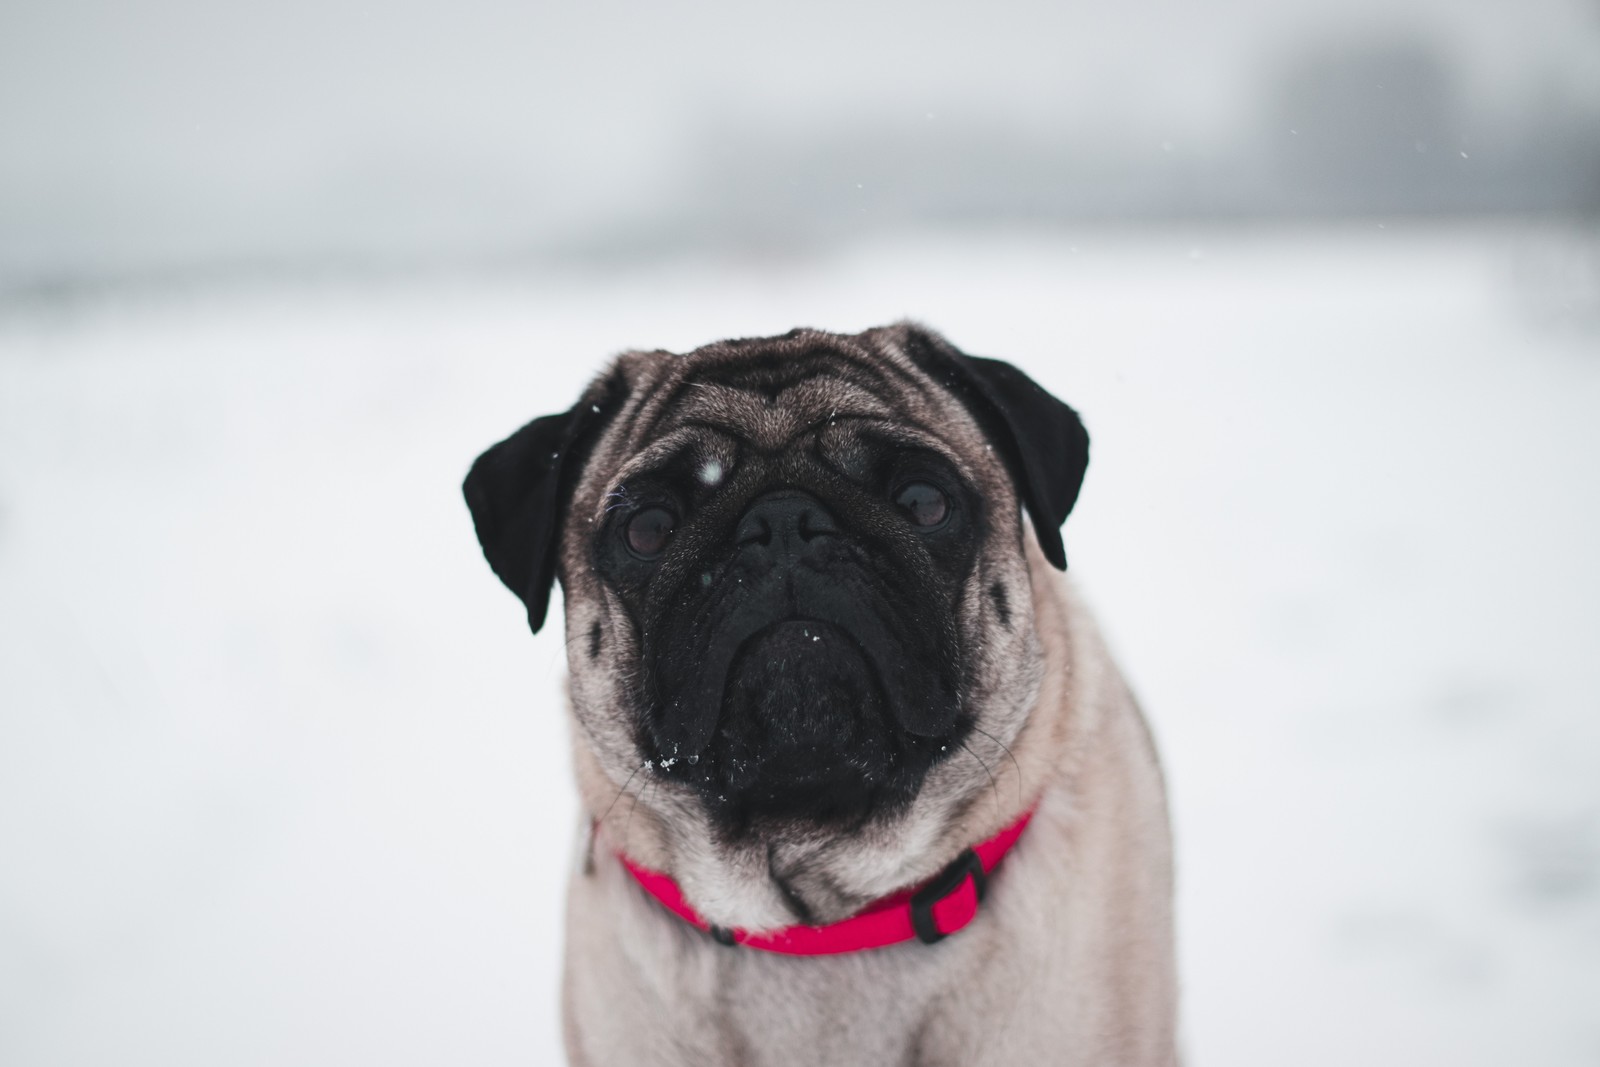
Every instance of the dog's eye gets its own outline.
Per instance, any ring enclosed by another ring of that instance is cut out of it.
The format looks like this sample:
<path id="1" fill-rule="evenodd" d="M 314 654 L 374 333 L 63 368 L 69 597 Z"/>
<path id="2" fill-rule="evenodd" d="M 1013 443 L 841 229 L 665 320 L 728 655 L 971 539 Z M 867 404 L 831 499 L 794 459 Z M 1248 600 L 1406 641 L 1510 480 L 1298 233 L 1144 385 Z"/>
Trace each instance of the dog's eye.
<path id="1" fill-rule="evenodd" d="M 949 514 L 949 501 L 945 494 L 935 486 L 926 482 L 911 482 L 901 487 L 894 496 L 896 504 L 904 510 L 915 525 L 925 528 L 937 527 L 943 523 Z"/>
<path id="2" fill-rule="evenodd" d="M 625 531 L 625 540 L 631 552 L 643 560 L 653 560 L 663 552 L 674 530 L 676 518 L 670 511 L 661 507 L 648 507 L 638 512 L 628 521 Z"/>

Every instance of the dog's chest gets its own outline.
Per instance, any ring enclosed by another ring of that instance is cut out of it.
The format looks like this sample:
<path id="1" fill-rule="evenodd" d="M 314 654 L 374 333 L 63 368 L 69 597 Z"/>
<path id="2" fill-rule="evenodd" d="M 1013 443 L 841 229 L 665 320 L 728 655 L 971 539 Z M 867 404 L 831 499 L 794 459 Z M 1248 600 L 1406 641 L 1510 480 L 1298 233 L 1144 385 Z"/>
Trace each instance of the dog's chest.
<path id="1" fill-rule="evenodd" d="M 832 957 L 792 958 L 738 949 L 720 951 L 713 969 L 712 1014 L 725 1030 L 729 1045 L 741 1052 L 737 1062 L 758 1065 L 912 1064 L 925 1062 L 918 1052 L 929 1006 L 940 999 L 949 976 L 944 960 L 931 960 L 924 945 L 914 944 Z M 955 944 L 945 956 L 966 955 Z"/>

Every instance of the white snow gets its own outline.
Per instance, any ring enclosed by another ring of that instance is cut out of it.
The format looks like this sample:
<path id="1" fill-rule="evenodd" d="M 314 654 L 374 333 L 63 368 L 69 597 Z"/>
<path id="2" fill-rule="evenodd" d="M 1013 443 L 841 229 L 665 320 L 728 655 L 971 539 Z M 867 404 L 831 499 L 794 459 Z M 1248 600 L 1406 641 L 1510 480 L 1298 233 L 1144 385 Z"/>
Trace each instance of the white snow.
<path id="1" fill-rule="evenodd" d="M 472 457 L 534 415 L 565 408 L 611 353 L 817 325 L 846 330 L 912 315 L 975 352 L 1012 359 L 1083 412 L 1095 440 L 1090 475 L 1066 534 L 1067 553 L 1150 713 L 1169 769 L 1177 831 L 1188 1062 L 1193 1065 L 1588 1064 L 1600 1050 L 1600 352 L 1591 293 L 1523 293 L 1528 264 L 1567 262 L 1573 237 L 1506 226 L 1420 229 L 1390 221 L 1385 230 L 1071 232 L 1070 239 L 980 238 L 878 245 L 820 260 L 675 263 L 623 272 L 169 294 L 0 311 L 0 1061 L 9 1064 L 535 1064 L 556 1059 L 561 896 L 576 817 L 559 686 L 565 652 L 558 611 L 536 640 L 479 555 L 457 486 Z"/>

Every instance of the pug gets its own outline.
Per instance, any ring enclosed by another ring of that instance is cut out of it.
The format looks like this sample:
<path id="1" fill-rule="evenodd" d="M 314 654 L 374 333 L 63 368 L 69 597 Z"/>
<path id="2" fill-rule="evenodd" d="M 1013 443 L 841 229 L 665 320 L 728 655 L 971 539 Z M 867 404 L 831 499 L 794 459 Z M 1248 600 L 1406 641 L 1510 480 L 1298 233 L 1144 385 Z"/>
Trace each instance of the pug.
<path id="1" fill-rule="evenodd" d="M 573 754 L 583 811 L 580 855 L 568 891 L 562 1016 L 567 1053 L 573 1065 L 776 1065 L 1173 1064 L 1176 1058 L 1171 850 L 1162 773 L 1147 726 L 1065 571 L 1061 526 L 1079 496 L 1089 441 L 1078 415 L 1010 364 L 966 355 L 929 329 L 904 323 L 847 336 L 800 328 L 778 337 L 721 341 L 685 354 L 637 350 L 620 355 L 569 411 L 536 419 L 478 457 L 463 487 L 485 558 L 540 630 L 555 579 L 564 591 Z"/>

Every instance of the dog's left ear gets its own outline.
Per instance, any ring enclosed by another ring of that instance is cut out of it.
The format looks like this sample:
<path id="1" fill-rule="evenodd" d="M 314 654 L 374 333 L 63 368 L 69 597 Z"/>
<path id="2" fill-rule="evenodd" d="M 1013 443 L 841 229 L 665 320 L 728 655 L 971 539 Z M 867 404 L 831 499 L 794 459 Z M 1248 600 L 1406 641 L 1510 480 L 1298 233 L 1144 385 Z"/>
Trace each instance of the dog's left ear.
<path id="1" fill-rule="evenodd" d="M 1077 413 L 1012 365 L 999 360 L 967 356 L 933 332 L 913 324 L 902 324 L 899 340 L 908 356 L 961 400 L 1005 461 L 1030 518 L 1043 554 L 1057 569 L 1067 569 L 1060 529 L 1077 500 L 1088 462 L 1089 437 Z"/>
<path id="2" fill-rule="evenodd" d="M 618 374 L 595 382 L 575 406 L 566 412 L 537 418 L 480 455 L 464 480 L 463 490 L 485 558 L 501 581 L 525 603 L 530 628 L 537 633 L 544 623 L 558 563 L 560 532 L 574 485 L 604 425 L 619 406 L 626 391 Z"/>

